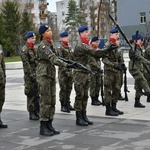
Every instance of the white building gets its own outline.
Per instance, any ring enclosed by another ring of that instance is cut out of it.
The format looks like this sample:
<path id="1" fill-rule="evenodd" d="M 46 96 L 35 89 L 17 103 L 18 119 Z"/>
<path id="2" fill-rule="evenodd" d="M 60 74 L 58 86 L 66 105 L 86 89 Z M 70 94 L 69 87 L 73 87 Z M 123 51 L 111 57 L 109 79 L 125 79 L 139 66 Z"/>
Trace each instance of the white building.
<path id="1" fill-rule="evenodd" d="M 19 4 L 19 8 L 21 12 L 25 9 L 28 11 L 33 19 L 33 20 L 35 27 L 39 27 L 41 25 L 39 24 L 44 24 L 48 23 L 48 15 L 47 4 L 48 6 L 47 0 L 9 0 L 12 1 L 17 2 Z M 3 2 L 4 3 L 8 0 L 0 0 L 0 1 L 1 6 Z"/>

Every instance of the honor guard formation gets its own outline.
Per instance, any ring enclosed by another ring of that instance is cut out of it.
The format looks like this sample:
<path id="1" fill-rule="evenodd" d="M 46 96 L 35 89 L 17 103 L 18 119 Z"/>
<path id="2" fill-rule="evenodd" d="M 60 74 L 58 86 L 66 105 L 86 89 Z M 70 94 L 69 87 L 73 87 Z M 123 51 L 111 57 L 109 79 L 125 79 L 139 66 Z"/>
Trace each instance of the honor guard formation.
<path id="1" fill-rule="evenodd" d="M 56 70 L 55 66 L 58 66 L 59 95 L 59 99 L 61 107 L 60 110 L 65 113 L 75 112 L 76 120 L 75 124 L 78 126 L 90 126 L 94 124 L 93 121 L 88 119 L 87 104 L 90 96 L 90 104 L 96 107 L 103 106 L 106 108 L 104 114 L 107 116 L 115 116 L 122 115 L 125 113 L 118 108 L 118 100 L 128 101 L 127 74 L 126 75 L 127 68 L 134 79 L 135 98 L 134 107 L 141 108 L 146 107 L 141 103 L 140 99 L 143 95 L 147 96 L 147 102 L 150 102 L 150 78 L 149 74 L 150 70 L 150 36 L 145 38 L 136 31 L 129 41 L 117 23 L 113 22 L 117 25 L 109 30 L 109 38 L 106 42 L 99 40 L 101 39 L 97 36 L 90 37 L 90 32 L 89 27 L 85 25 L 78 27 L 78 40 L 74 48 L 70 45 L 69 32 L 65 31 L 59 33 L 60 42 L 57 46 L 52 39 L 52 29 L 49 25 L 44 24 L 39 27 L 40 42 L 37 48 L 35 48 L 36 36 L 34 31 L 28 31 L 25 36 L 26 43 L 22 48 L 20 54 L 23 66 L 24 76 L 24 94 L 26 95 L 27 103 L 27 110 L 29 114 L 29 119 L 35 121 L 39 121 L 39 134 L 45 136 L 53 136 L 59 134 L 61 132 L 54 128 L 53 123 L 55 111 L 56 97 Z M 5 101 L 5 90 L 6 78 L 4 56 L 2 46 L 0 46 L 0 114 L 1 116 L 3 106 Z M 130 47 L 129 54 L 129 66 L 126 66 L 124 61 L 123 52 L 119 49 L 120 43 L 120 33 Z M 70 97 L 73 87 L 75 91 L 74 101 L 71 101 Z M 8 126 L 3 123 L 0 115 L 0 128 L 7 128 Z M 122 96 L 121 89 L 124 86 L 125 97 Z M 147 44 L 147 47 L 145 51 L 143 45 L 144 40 Z"/>

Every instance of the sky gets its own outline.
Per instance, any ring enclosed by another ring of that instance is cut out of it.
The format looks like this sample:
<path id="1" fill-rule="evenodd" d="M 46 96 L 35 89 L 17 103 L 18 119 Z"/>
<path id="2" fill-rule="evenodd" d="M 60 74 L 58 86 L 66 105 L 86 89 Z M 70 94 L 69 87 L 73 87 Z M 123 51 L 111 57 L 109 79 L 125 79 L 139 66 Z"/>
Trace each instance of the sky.
<path id="1" fill-rule="evenodd" d="M 56 2 L 58 1 L 62 1 L 60 0 L 47 0 L 48 4 L 49 3 L 48 7 L 48 11 L 55 12 L 56 12 Z"/>

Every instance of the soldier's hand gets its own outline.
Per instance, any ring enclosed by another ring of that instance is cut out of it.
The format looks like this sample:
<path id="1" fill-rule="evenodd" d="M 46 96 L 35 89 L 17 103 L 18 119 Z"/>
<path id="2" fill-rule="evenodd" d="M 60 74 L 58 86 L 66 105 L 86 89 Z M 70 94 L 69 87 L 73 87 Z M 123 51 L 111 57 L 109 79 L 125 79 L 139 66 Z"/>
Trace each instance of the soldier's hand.
<path id="1" fill-rule="evenodd" d="M 107 49 L 107 51 L 111 51 L 118 48 L 118 46 L 112 45 L 110 45 Z"/>
<path id="2" fill-rule="evenodd" d="M 67 64 L 67 66 L 65 66 L 69 69 L 70 68 L 75 68 L 75 63 L 71 63 L 73 64 Z"/>
<path id="3" fill-rule="evenodd" d="M 120 64 L 116 64 L 115 63 L 114 68 L 120 71 L 122 71 L 123 68 L 122 67 Z"/>
<path id="4" fill-rule="evenodd" d="M 30 78 L 31 82 L 35 82 L 34 83 L 36 82 L 36 78 L 35 74 L 30 74 Z"/>

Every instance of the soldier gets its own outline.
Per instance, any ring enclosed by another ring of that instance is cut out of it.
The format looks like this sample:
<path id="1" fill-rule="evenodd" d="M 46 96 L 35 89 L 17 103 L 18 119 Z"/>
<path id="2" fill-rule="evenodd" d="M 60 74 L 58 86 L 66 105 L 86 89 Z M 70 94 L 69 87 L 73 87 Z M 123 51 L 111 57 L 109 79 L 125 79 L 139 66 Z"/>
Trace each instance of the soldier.
<path id="1" fill-rule="evenodd" d="M 88 93 L 90 82 L 90 75 L 85 71 L 77 69 L 75 69 L 73 74 L 74 80 L 74 87 L 76 94 L 75 98 L 75 102 L 74 106 L 76 113 L 76 125 L 83 126 L 93 125 L 93 122 L 88 119 L 86 109 L 87 109 Z M 89 68 L 89 64 L 88 56 L 94 56 L 101 57 L 111 50 L 115 48 L 110 45 L 111 46 L 107 49 L 99 50 L 94 50 L 90 48 L 89 43 L 89 33 L 88 26 L 86 25 L 79 27 L 78 30 L 80 38 L 80 40 L 77 44 L 74 50 L 74 58 L 78 63 L 82 64 L 88 68 Z"/>
<path id="2" fill-rule="evenodd" d="M 61 110 L 62 112 L 66 112 L 70 113 L 70 110 L 74 110 L 75 109 L 71 106 L 70 95 L 72 90 L 73 80 L 73 76 L 71 67 L 70 69 L 69 69 L 65 67 L 59 67 L 58 74 L 60 90 L 59 92 L 59 96 L 61 104 Z M 72 48 L 69 44 L 69 39 L 68 32 L 64 32 L 60 33 L 60 35 L 61 45 L 58 47 L 59 51 L 59 56 L 66 59 L 71 60 L 73 60 L 73 55 Z"/>
<path id="3" fill-rule="evenodd" d="M 1 44 L 0 47 L 0 96 L 1 94 L 0 99 L 0 128 L 7 128 L 8 127 L 5 123 L 4 125 L 1 119 L 2 108 L 4 104 L 5 100 L 5 91 L 6 77 L 5 67 L 4 56 Z"/>
<path id="4" fill-rule="evenodd" d="M 134 83 L 135 93 L 135 100 L 134 107 L 141 108 L 145 108 L 145 106 L 140 103 L 140 98 L 142 95 L 146 95 L 149 96 L 150 94 L 150 88 L 146 79 L 144 76 L 144 67 L 150 64 L 150 61 L 149 61 L 143 57 L 143 52 L 141 48 L 142 44 L 142 38 L 143 38 L 140 34 L 136 35 L 134 35 L 136 34 L 132 35 L 132 39 L 134 42 L 132 43 L 133 47 L 133 50 L 130 50 L 129 53 L 129 59 L 130 57 L 129 66 L 129 71 L 133 77 L 135 81 Z M 142 91 L 143 89 L 144 91 L 144 92 Z M 136 45 L 136 49 L 135 47 Z M 136 51 L 133 51 L 134 50 Z"/>
<path id="5" fill-rule="evenodd" d="M 102 104 L 99 99 L 98 100 L 100 90 L 101 82 L 101 74 L 103 70 L 101 68 L 101 61 L 99 57 L 95 56 L 96 57 L 89 57 L 89 62 L 91 70 L 95 73 L 94 77 L 92 74 L 90 77 L 90 96 L 92 101 L 91 104 L 92 105 L 98 106 Z M 98 36 L 94 36 L 90 41 L 90 45 L 93 50 L 98 50 L 98 47 L 100 40 Z"/>
<path id="6" fill-rule="evenodd" d="M 29 119 L 32 120 L 39 120 L 39 114 L 38 116 L 39 111 L 38 94 L 38 89 L 36 79 L 36 65 L 37 67 L 36 53 L 34 45 L 36 40 L 36 36 L 34 32 L 32 31 L 28 31 L 25 36 L 26 42 L 26 43 L 23 47 L 20 54 L 23 65 L 24 75 L 24 81 L 25 91 L 24 89 L 25 94 L 27 97 L 27 109 L 29 113 Z"/>
<path id="7" fill-rule="evenodd" d="M 109 52 L 103 60 L 104 66 L 104 93 L 106 109 L 105 115 L 110 116 L 116 116 L 124 114 L 124 112 L 117 109 L 117 106 L 118 98 L 121 86 L 121 73 L 123 66 L 124 68 L 124 63 L 120 57 L 120 51 L 119 53 L 117 48 L 113 51 Z M 107 46 L 107 45 L 111 43 L 112 44 L 118 46 L 119 46 L 120 41 L 119 38 L 119 33 L 118 28 L 113 28 L 109 30 L 110 34 L 110 38 L 109 41 L 105 43 L 106 48 Z"/>
<path id="8" fill-rule="evenodd" d="M 147 60 L 150 60 L 150 36 L 148 36 L 147 39 L 147 47 L 145 51 L 144 56 Z M 150 88 L 150 74 L 149 76 L 150 71 L 150 67 L 147 65 L 146 67 L 148 68 L 144 69 L 144 75 L 147 80 L 149 86 Z M 148 94 L 147 98 L 147 102 L 150 102 L 150 97 Z"/>
<path id="9" fill-rule="evenodd" d="M 39 45 L 37 50 L 37 54 L 38 64 L 36 73 L 37 77 L 38 84 L 39 88 L 40 100 L 40 135 L 49 136 L 60 134 L 60 132 L 56 130 L 55 129 L 52 124 L 54 117 L 55 110 L 56 96 L 56 84 L 55 75 L 56 77 L 55 65 L 65 67 L 72 67 L 72 65 L 70 65 L 62 61 L 56 56 L 57 52 L 54 45 L 53 41 L 51 40 L 52 36 L 52 32 L 51 28 L 48 25 L 42 24 L 39 29 L 39 33 L 41 36 L 41 41 Z"/>

